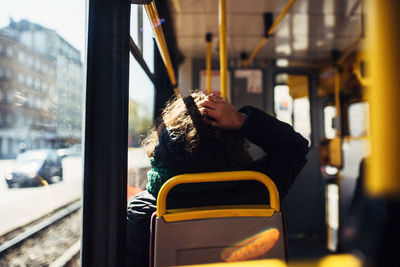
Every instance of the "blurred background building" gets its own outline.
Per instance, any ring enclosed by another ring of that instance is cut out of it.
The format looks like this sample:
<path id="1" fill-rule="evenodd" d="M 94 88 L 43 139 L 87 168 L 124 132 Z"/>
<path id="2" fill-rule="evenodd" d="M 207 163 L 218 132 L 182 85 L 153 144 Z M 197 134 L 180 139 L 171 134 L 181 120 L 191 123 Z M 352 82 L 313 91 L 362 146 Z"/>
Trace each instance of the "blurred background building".
<path id="1" fill-rule="evenodd" d="M 7 27 L 0 29 L 0 158 L 13 158 L 20 150 L 46 148 L 58 148 L 80 143 L 82 128 L 83 74 L 83 65 L 81 59 L 81 52 L 66 41 L 55 31 L 25 20 L 17 22 L 10 19 L 10 23 Z"/>

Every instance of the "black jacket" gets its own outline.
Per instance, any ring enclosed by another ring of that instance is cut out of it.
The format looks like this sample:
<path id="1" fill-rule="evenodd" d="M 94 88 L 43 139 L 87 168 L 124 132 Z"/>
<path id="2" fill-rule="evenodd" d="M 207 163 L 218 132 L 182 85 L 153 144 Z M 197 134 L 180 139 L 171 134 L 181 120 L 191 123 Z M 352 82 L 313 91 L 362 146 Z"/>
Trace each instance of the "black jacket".
<path id="1" fill-rule="evenodd" d="M 159 143 L 156 147 L 154 153 L 154 158 L 161 162 L 176 172 L 176 174 L 218 171 L 247 170 L 252 170 L 262 172 L 271 178 L 275 182 L 282 200 L 294 182 L 296 177 L 306 163 L 306 156 L 308 152 L 308 141 L 302 137 L 299 133 L 295 132 L 291 126 L 282 122 L 262 111 L 253 107 L 245 106 L 238 111 L 246 114 L 246 119 L 244 125 L 238 130 L 246 139 L 258 146 L 265 152 L 264 156 L 256 160 L 243 162 L 239 160 L 235 161 L 227 162 L 223 156 L 220 160 L 215 154 L 226 155 L 219 151 L 226 146 L 214 138 L 210 138 L 207 134 L 200 133 L 200 142 L 199 149 L 189 152 L 184 149 L 184 141 L 177 137 L 172 133 L 165 129 L 159 137 Z M 231 190 L 231 186 L 238 183 L 233 183 L 229 186 L 215 183 L 211 185 L 207 183 L 186 185 L 184 191 L 189 192 L 208 190 L 214 188 L 215 190 L 225 187 L 226 190 Z"/>

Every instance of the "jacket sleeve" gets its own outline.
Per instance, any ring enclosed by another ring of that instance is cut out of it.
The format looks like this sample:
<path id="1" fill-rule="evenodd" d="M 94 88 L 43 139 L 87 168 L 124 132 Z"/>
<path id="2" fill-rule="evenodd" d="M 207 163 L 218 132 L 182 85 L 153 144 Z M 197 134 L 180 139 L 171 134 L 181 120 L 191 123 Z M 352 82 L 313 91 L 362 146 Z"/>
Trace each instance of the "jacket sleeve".
<path id="1" fill-rule="evenodd" d="M 270 177 L 275 183 L 279 192 L 280 198 L 283 199 L 294 182 L 296 177 L 300 172 L 306 162 L 306 156 L 308 152 L 308 141 L 295 131 L 291 126 L 286 123 L 282 122 L 262 111 L 253 107 L 245 106 L 238 111 L 246 114 L 246 121 L 239 130 L 248 140 L 261 148 L 267 154 L 261 158 L 250 163 L 249 169 L 261 172 Z"/>

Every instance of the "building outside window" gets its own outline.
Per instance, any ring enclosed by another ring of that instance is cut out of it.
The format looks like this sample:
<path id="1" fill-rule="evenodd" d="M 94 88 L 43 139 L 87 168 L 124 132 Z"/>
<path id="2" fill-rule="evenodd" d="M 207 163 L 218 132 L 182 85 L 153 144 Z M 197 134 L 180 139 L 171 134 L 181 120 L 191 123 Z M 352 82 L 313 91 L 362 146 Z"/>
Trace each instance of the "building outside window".
<path id="1" fill-rule="evenodd" d="M 13 48 L 9 46 L 6 48 L 6 56 L 10 58 L 13 57 Z"/>
<path id="2" fill-rule="evenodd" d="M 19 72 L 18 75 L 18 83 L 20 84 L 24 84 L 25 80 L 24 74 L 21 72 Z"/>
<path id="3" fill-rule="evenodd" d="M 38 90 L 40 90 L 41 85 L 40 80 L 39 78 L 35 78 L 34 84 L 34 88 Z"/>
<path id="4" fill-rule="evenodd" d="M 6 70 L 6 77 L 9 81 L 10 80 L 13 78 L 13 74 L 12 70 Z"/>
<path id="5" fill-rule="evenodd" d="M 26 59 L 26 61 L 27 67 L 32 68 L 33 64 L 33 60 L 31 56 L 28 56 Z"/>
<path id="6" fill-rule="evenodd" d="M 25 55 L 21 50 L 18 54 L 18 61 L 20 64 L 24 64 L 25 62 Z"/>
<path id="7" fill-rule="evenodd" d="M 39 60 L 35 60 L 34 67 L 35 70 L 39 72 L 41 71 L 41 62 Z"/>
<path id="8" fill-rule="evenodd" d="M 26 79 L 26 84 L 28 87 L 32 87 L 33 83 L 33 79 L 32 76 L 28 75 Z"/>
<path id="9" fill-rule="evenodd" d="M 6 103 L 12 103 L 13 99 L 13 93 L 11 91 L 7 91 L 6 94 Z"/>

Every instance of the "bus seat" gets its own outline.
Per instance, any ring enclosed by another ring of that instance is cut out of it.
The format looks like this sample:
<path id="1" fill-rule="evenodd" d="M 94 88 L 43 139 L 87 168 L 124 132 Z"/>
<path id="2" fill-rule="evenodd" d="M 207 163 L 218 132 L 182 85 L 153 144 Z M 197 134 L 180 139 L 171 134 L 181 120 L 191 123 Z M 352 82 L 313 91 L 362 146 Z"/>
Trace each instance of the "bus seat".
<path id="1" fill-rule="evenodd" d="M 223 172 L 188 174 L 178 175 L 168 180 L 162 187 L 158 195 L 156 215 L 152 218 L 152 223 L 150 255 L 150 266 L 158 267 L 163 266 L 242 261 L 260 259 L 272 259 L 286 260 L 286 242 L 282 211 L 280 209 L 279 195 L 275 185 L 270 178 L 261 173 L 252 171 L 236 171 L 232 172 Z M 252 180 L 259 181 L 267 187 L 269 193 L 270 205 L 237 205 L 204 207 L 173 209 L 167 210 L 166 201 L 168 192 L 174 187 L 180 184 L 208 182 L 240 181 L 242 180 Z"/>

